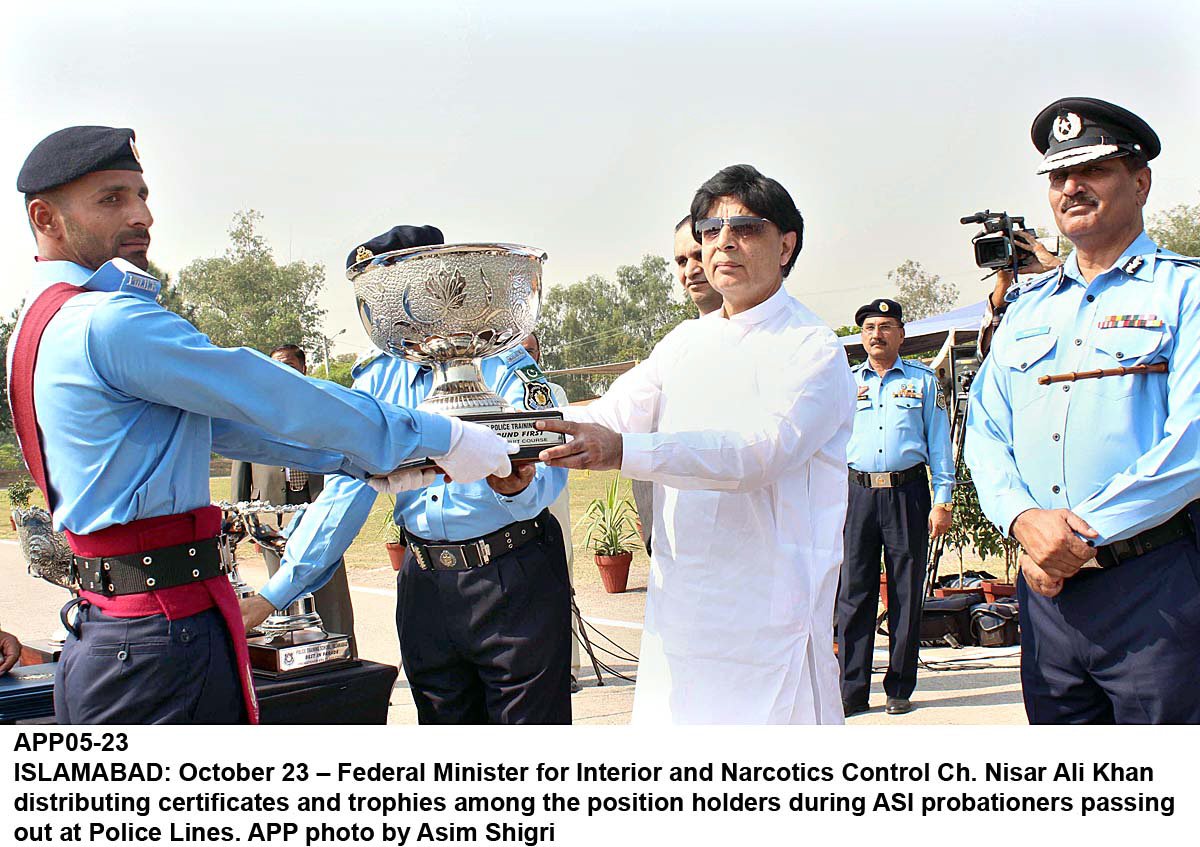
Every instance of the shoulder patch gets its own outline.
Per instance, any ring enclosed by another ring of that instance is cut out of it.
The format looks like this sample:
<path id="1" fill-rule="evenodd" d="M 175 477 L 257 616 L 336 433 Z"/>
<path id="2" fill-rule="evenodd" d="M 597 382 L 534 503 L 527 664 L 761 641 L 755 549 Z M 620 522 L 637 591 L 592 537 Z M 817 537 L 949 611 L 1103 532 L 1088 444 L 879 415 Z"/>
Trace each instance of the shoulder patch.
<path id="1" fill-rule="evenodd" d="M 524 402 L 526 409 L 532 411 L 553 408 L 555 404 L 548 383 L 531 381 L 525 383 Z"/>
<path id="2" fill-rule="evenodd" d="M 546 375 L 535 362 L 515 369 L 515 373 L 523 382 L 528 383 L 539 380 L 546 381 Z"/>

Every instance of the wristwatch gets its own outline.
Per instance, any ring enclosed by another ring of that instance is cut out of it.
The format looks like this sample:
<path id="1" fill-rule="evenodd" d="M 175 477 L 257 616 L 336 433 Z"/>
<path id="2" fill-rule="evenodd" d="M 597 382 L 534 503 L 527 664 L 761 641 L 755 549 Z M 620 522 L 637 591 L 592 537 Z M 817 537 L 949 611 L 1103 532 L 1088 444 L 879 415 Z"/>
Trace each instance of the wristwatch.
<path id="1" fill-rule="evenodd" d="M 954 508 L 952 503 L 946 502 L 948 503 L 939 503 L 934 505 L 934 508 L 938 508 L 942 509 L 948 513 L 952 513 Z"/>

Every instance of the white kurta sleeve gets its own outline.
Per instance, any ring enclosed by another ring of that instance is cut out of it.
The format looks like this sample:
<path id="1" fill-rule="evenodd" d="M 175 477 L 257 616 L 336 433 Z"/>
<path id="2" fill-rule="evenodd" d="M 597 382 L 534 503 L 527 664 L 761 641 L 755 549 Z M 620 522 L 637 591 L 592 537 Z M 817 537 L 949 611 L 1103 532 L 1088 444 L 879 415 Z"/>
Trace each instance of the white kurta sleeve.
<path id="1" fill-rule="evenodd" d="M 680 489 L 747 491 L 769 485 L 806 463 L 841 431 L 849 432 L 854 405 L 855 388 L 844 351 L 833 334 L 825 330 L 811 333 L 788 358 L 762 363 L 763 367 L 784 368 L 790 376 L 774 382 L 778 387 L 755 408 L 745 408 L 743 423 L 733 430 L 658 432 L 624 432 L 622 474 L 630 478 L 647 480 Z M 714 387 L 713 403 L 720 402 L 719 387 Z"/>

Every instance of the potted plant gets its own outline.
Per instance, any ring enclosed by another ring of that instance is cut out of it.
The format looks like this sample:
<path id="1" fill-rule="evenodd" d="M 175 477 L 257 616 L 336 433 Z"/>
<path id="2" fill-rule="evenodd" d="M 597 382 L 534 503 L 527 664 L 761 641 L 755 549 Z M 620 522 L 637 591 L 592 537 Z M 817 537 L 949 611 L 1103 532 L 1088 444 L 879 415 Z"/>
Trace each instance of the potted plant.
<path id="1" fill-rule="evenodd" d="M 393 571 L 399 571 L 402 565 L 406 551 L 406 546 L 401 528 L 396 523 L 394 518 L 395 510 L 395 499 L 389 495 L 389 506 L 385 511 L 380 522 L 379 529 L 380 536 L 384 541 Z"/>
<path id="2" fill-rule="evenodd" d="M 16 521 L 15 512 L 19 509 L 27 509 L 30 504 L 30 499 L 33 489 L 32 481 L 27 477 L 21 476 L 9 485 L 7 489 L 10 512 L 10 523 L 16 531 Z"/>
<path id="3" fill-rule="evenodd" d="M 970 548 L 982 559 L 1002 556 L 1005 564 L 1005 582 L 984 578 L 980 587 L 968 589 L 939 589 L 947 594 L 965 591 L 983 591 L 987 602 L 995 602 L 996 598 L 1016 595 L 1016 588 L 1011 578 L 1019 547 L 1014 540 L 1005 538 L 983 513 L 969 468 L 964 461 L 959 460 L 956 483 L 953 494 L 954 510 L 954 520 L 946 536 L 946 545 L 955 548 L 958 554 L 960 577 L 963 573 L 963 548 Z"/>
<path id="4" fill-rule="evenodd" d="M 592 551 L 606 591 L 610 593 L 620 593 L 626 590 L 633 546 L 638 543 L 639 537 L 636 527 L 636 511 L 629 499 L 620 497 L 618 492 L 620 479 L 615 473 L 603 496 L 592 501 L 585 512 L 585 519 L 589 523 L 584 545 Z"/>

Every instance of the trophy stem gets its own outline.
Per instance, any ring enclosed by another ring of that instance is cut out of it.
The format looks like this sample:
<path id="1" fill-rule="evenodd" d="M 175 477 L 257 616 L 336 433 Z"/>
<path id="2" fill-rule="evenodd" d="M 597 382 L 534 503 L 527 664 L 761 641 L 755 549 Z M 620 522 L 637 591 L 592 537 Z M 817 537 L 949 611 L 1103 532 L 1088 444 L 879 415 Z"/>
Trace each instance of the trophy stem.
<path id="1" fill-rule="evenodd" d="M 433 373 L 433 386 L 426 400 L 418 406 L 419 410 L 451 415 L 461 415 L 491 412 L 511 412 L 514 408 L 486 385 L 477 359 L 465 358 L 456 358 L 443 361 L 430 362 Z"/>

